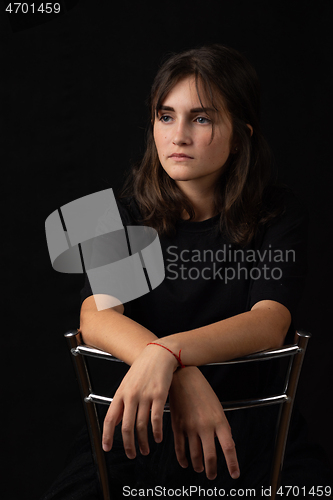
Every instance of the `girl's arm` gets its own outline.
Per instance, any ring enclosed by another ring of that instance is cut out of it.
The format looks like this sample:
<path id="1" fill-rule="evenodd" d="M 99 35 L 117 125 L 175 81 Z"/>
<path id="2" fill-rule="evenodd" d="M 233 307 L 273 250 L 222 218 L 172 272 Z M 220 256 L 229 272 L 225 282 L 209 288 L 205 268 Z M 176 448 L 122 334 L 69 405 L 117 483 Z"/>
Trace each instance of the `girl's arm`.
<path id="1" fill-rule="evenodd" d="M 238 477 L 239 469 L 235 447 L 230 427 L 217 397 L 202 373 L 194 366 L 174 372 L 178 365 L 175 358 L 165 349 L 146 344 L 158 339 L 153 333 L 127 317 L 123 316 L 124 307 L 120 305 L 113 308 L 98 311 L 92 295 L 83 302 L 81 312 L 81 332 L 85 343 L 110 352 L 132 366 L 115 395 L 113 402 L 110 406 L 104 422 L 103 437 L 103 447 L 105 451 L 111 450 L 115 426 L 122 420 L 122 433 L 125 452 L 129 458 L 135 457 L 136 452 L 134 434 L 135 429 L 141 453 L 145 455 L 149 452 L 147 429 L 149 419 L 151 419 L 155 441 L 160 442 L 163 436 L 162 422 L 164 405 L 169 391 L 172 423 L 177 459 L 182 467 L 187 467 L 188 463 L 185 452 L 185 436 L 189 439 L 190 456 L 193 467 L 198 472 L 203 471 L 203 457 L 207 478 L 214 479 L 217 473 L 217 460 L 214 436 L 218 436 L 231 477 Z M 99 303 L 104 298 L 100 295 Z"/>
<path id="2" fill-rule="evenodd" d="M 196 329 L 174 334 L 158 339 L 151 331 L 122 314 L 124 309 L 122 304 L 111 309 L 97 310 L 94 297 L 90 296 L 82 303 L 80 328 L 85 343 L 109 352 L 131 366 L 134 361 L 150 342 L 158 342 L 177 354 L 181 351 L 181 359 L 184 365 L 199 366 L 206 364 L 240 357 L 261 350 L 278 347 L 282 345 L 291 321 L 291 315 L 287 308 L 280 303 L 270 300 L 263 300 L 255 304 L 250 311 Z M 154 349 L 165 350 L 157 346 Z"/>
<path id="3" fill-rule="evenodd" d="M 241 357 L 251 353 L 267 349 L 280 347 L 283 343 L 291 322 L 291 316 L 289 310 L 278 302 L 270 300 L 262 300 L 254 305 L 250 311 L 234 316 L 200 328 L 174 334 L 162 338 L 157 341 L 177 354 L 181 349 L 181 360 L 184 365 L 198 366 Z"/>
<path id="4" fill-rule="evenodd" d="M 240 314 L 203 327 L 188 331 L 176 333 L 159 339 L 149 330 L 122 314 L 124 309 L 122 304 L 111 309 L 97 310 L 93 296 L 86 298 L 82 305 L 80 330 L 85 343 L 112 353 L 116 357 L 131 365 L 148 343 L 155 341 L 167 347 L 177 355 L 181 349 L 181 358 L 184 365 L 200 366 L 209 363 L 231 359 L 262 350 L 281 346 L 290 325 L 291 317 L 289 310 L 280 303 L 269 300 L 264 300 L 255 304 L 250 311 Z M 165 350 L 156 346 L 160 351 Z"/>
<path id="5" fill-rule="evenodd" d="M 173 401 L 171 413 L 175 438 L 176 452 L 179 463 L 183 466 L 187 465 L 184 444 L 184 436 L 198 436 L 189 441 L 192 464 L 198 472 L 202 469 L 202 450 L 203 448 L 207 476 L 212 479 L 216 476 L 216 451 L 213 436 L 217 435 L 225 455 L 230 474 L 237 477 L 239 473 L 235 446 L 231 436 L 231 431 L 221 406 L 203 375 L 194 366 L 175 372 L 177 365 L 175 358 L 164 348 L 147 344 L 157 339 L 153 333 L 132 320 L 123 316 L 123 305 L 97 312 L 94 297 L 89 297 L 83 303 L 81 313 L 81 328 L 83 339 L 86 343 L 105 350 L 133 366 L 123 380 L 110 407 L 104 422 L 103 439 L 103 446 L 106 451 L 111 449 L 115 426 L 122 420 L 122 432 L 125 451 L 130 459 L 135 456 L 134 430 L 136 428 L 140 449 L 143 454 L 149 453 L 147 434 L 147 427 L 150 415 L 156 442 L 162 441 L 162 426 L 163 408 L 170 389 L 170 405 Z M 182 362 L 188 365 L 202 364 L 229 359 L 267 348 L 281 345 L 290 323 L 290 312 L 282 305 L 273 301 L 260 301 L 250 311 L 201 328 L 168 336 L 157 341 L 177 353 L 182 349 Z M 198 397 L 207 399 L 203 409 L 202 405 L 194 408 Z M 182 405 L 176 404 L 180 398 Z"/>
<path id="6" fill-rule="evenodd" d="M 98 348 L 110 353 L 123 361 L 129 365 L 131 365 L 148 343 L 157 340 L 157 336 L 147 329 L 138 323 L 123 315 L 124 309 L 123 305 L 114 306 L 114 307 L 98 311 L 94 298 L 94 296 L 89 296 L 82 304 L 80 316 L 80 330 L 85 344 Z M 102 304 L 103 296 L 98 295 L 99 305 Z"/>

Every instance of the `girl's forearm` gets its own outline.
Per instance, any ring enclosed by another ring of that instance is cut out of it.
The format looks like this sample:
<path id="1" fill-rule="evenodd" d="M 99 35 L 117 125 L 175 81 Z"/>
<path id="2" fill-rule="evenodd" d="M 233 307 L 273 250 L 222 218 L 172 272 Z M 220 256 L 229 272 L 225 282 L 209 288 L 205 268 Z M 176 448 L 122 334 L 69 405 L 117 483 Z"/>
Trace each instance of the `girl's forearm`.
<path id="1" fill-rule="evenodd" d="M 80 329 L 85 343 L 111 353 L 131 366 L 148 343 L 157 341 L 167 347 L 177 355 L 181 349 L 181 359 L 184 365 L 199 366 L 210 363 L 241 357 L 250 353 L 282 345 L 290 324 L 290 313 L 284 306 L 273 301 L 263 301 L 255 305 L 252 310 L 203 327 L 170 335 L 160 339 L 152 332 L 121 313 L 119 308 L 101 310 L 97 310 L 93 297 L 89 297 L 83 304 L 81 311 L 81 318 Z"/>
<path id="2" fill-rule="evenodd" d="M 82 305 L 80 319 L 80 329 L 83 340 L 86 344 L 103 350 L 109 352 L 129 365 L 133 365 L 132 364 L 149 342 L 152 342 L 158 338 L 152 332 L 136 322 L 125 316 L 120 312 L 121 308 L 111 308 L 98 311 L 95 304 L 93 296 L 86 299 Z"/>
<path id="3" fill-rule="evenodd" d="M 203 327 L 164 337 L 158 341 L 178 354 L 181 349 L 181 360 L 184 365 L 200 366 L 204 364 L 228 360 L 266 349 L 278 347 L 282 345 L 290 324 L 291 317 L 288 309 L 282 305 L 272 301 L 263 301 L 249 311 Z"/>

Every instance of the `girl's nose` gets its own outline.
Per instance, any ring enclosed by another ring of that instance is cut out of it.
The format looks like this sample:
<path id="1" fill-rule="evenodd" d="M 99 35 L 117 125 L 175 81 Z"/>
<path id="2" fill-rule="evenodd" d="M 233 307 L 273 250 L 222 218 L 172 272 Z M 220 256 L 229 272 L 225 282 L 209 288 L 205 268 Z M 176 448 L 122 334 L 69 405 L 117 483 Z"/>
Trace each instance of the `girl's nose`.
<path id="1" fill-rule="evenodd" d="M 191 138 L 188 128 L 185 124 L 179 124 L 176 130 L 172 141 L 173 143 L 174 144 L 178 146 L 184 144 L 190 144 L 192 139 Z"/>

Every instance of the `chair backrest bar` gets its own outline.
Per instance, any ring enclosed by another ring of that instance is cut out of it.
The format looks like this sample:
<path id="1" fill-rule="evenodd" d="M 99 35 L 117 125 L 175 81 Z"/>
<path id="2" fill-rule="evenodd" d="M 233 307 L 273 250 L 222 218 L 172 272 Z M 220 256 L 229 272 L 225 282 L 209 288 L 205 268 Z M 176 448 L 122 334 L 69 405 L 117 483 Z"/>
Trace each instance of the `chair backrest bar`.
<path id="1" fill-rule="evenodd" d="M 81 333 L 77 330 L 70 330 L 65 334 L 72 357 L 80 389 L 82 400 L 84 403 L 84 410 L 89 433 L 94 462 L 97 466 L 97 473 L 99 477 L 99 484 L 101 485 L 103 500 L 110 500 L 110 495 L 106 464 L 104 453 L 101 447 L 101 434 L 96 407 L 93 402 L 87 404 L 87 399 L 92 392 L 88 369 L 84 357 L 80 353 L 75 350 L 82 344 L 82 340 Z"/>
<path id="2" fill-rule="evenodd" d="M 306 349 L 311 335 L 310 333 L 303 331 L 296 331 L 295 338 L 295 343 L 299 348 L 297 353 L 290 361 L 287 374 L 285 388 L 285 393 L 287 397 L 286 403 L 281 406 L 280 412 L 277 424 L 276 440 L 273 458 L 271 477 L 271 499 L 275 500 L 278 486 L 280 482 L 284 460 L 286 446 L 291 416 L 297 387 Z"/>
<path id="3" fill-rule="evenodd" d="M 291 344 L 277 349 L 273 349 L 262 351 L 257 352 L 243 357 L 225 361 L 210 363 L 206 366 L 221 365 L 229 365 L 234 364 L 247 363 L 253 361 L 262 361 L 289 356 L 296 354 L 299 350 L 298 345 Z M 102 350 L 85 345 L 79 345 L 73 350 L 72 354 L 81 354 L 85 356 L 94 357 L 111 361 L 117 362 L 121 362 L 123 361 L 115 357 L 111 354 Z"/>

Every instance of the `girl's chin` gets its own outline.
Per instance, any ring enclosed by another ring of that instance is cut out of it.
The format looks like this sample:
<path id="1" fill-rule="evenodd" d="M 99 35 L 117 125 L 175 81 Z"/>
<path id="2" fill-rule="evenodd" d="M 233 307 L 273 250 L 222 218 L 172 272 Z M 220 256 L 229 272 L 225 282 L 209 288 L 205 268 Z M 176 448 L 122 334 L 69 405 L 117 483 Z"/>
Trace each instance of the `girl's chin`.
<path id="1" fill-rule="evenodd" d="M 197 178 L 191 171 L 191 173 L 187 171 L 180 169 L 176 169 L 176 172 L 173 168 L 172 170 L 165 170 L 169 177 L 175 181 L 186 181 L 193 180 Z"/>
<path id="2" fill-rule="evenodd" d="M 176 182 L 184 182 L 189 181 L 196 180 L 196 178 L 191 176 L 169 176 Z"/>

